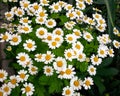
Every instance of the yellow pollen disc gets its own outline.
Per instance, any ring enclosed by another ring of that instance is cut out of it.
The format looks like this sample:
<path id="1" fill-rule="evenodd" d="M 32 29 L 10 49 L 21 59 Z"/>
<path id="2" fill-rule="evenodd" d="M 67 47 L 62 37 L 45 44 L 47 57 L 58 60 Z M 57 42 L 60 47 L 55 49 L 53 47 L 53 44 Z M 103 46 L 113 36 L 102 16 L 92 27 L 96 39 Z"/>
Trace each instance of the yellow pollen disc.
<path id="1" fill-rule="evenodd" d="M 80 36 L 80 33 L 76 31 L 77 32 L 74 32 L 76 36 Z"/>
<path id="2" fill-rule="evenodd" d="M 68 40 L 71 41 L 74 39 L 72 37 L 68 37 Z"/>
<path id="3" fill-rule="evenodd" d="M 37 69 L 33 67 L 32 66 L 31 71 L 35 72 L 36 70 Z"/>
<path id="4" fill-rule="evenodd" d="M 98 62 L 99 58 L 98 57 L 94 57 L 94 61 L 97 62 Z"/>
<path id="5" fill-rule="evenodd" d="M 3 78 L 4 76 L 4 74 L 2 73 L 0 73 L 0 78 Z"/>
<path id="6" fill-rule="evenodd" d="M 7 86 L 2 89 L 6 92 L 10 91 L 9 90 L 9 86 L 8 88 Z"/>
<path id="7" fill-rule="evenodd" d="M 100 50 L 100 54 L 104 55 L 102 54 L 106 53 L 102 50 Z"/>
<path id="8" fill-rule="evenodd" d="M 91 37 L 90 35 L 86 35 L 86 36 L 89 40 Z"/>
<path id="9" fill-rule="evenodd" d="M 77 44 L 74 46 L 78 49 L 81 49 L 81 46 Z"/>
<path id="10" fill-rule="evenodd" d="M 40 30 L 39 33 L 40 35 L 44 35 L 44 31 L 42 30 Z"/>
<path id="11" fill-rule="evenodd" d="M 81 85 L 80 84 L 78 80 L 76 80 L 75 82 L 74 80 L 74 85 L 77 86 Z"/>
<path id="12" fill-rule="evenodd" d="M 46 60 L 50 60 L 51 59 L 51 55 L 46 55 L 45 58 Z"/>
<path id="13" fill-rule="evenodd" d="M 90 3 L 91 1 L 92 0 L 88 0 L 86 1 Z"/>
<path id="14" fill-rule="evenodd" d="M 18 76 L 20 76 L 20 78 L 24 79 L 25 78 L 25 74 L 23 73 L 22 73 Z"/>
<path id="15" fill-rule="evenodd" d="M 29 28 L 28 27 L 24 27 L 23 30 L 25 31 L 29 31 Z"/>
<path id="16" fill-rule="evenodd" d="M 50 73 L 51 71 L 48 67 L 46 70 L 47 73 Z"/>
<path id="17" fill-rule="evenodd" d="M 89 80 L 85 80 L 87 81 L 85 82 L 86 86 L 90 86 L 90 81 Z"/>
<path id="18" fill-rule="evenodd" d="M 50 21 L 49 20 L 48 25 L 53 25 L 53 23 L 54 22 Z"/>
<path id="19" fill-rule="evenodd" d="M 118 48 L 119 44 L 117 41 L 115 44 Z"/>
<path id="20" fill-rule="evenodd" d="M 57 38 L 56 36 L 55 41 L 60 41 L 60 38 Z"/>
<path id="21" fill-rule="evenodd" d="M 10 82 L 15 85 L 17 81 L 16 79 L 12 79 Z"/>
<path id="22" fill-rule="evenodd" d="M 0 96 L 3 96 L 3 92 L 1 90 L 0 92 Z"/>
<path id="23" fill-rule="evenodd" d="M 47 36 L 47 40 L 52 40 L 52 36 Z"/>
<path id="24" fill-rule="evenodd" d="M 24 7 L 27 8 L 28 7 L 28 3 L 24 3 Z"/>
<path id="25" fill-rule="evenodd" d="M 20 61 L 25 61 L 27 59 L 23 56 L 21 56 L 20 59 Z"/>
<path id="26" fill-rule="evenodd" d="M 26 93 L 31 91 L 31 88 L 28 86 L 26 86 L 25 89 Z"/>
<path id="27" fill-rule="evenodd" d="M 8 36 L 7 35 L 3 35 L 2 39 L 5 40 L 9 39 L 8 38 Z"/>
<path id="28" fill-rule="evenodd" d="M 34 47 L 33 46 L 33 44 L 31 43 L 27 43 L 27 47 L 30 48 Z"/>
<path id="29" fill-rule="evenodd" d="M 69 13 L 69 17 L 73 17 L 74 16 L 73 13 Z"/>
<path id="30" fill-rule="evenodd" d="M 52 46 L 56 46 L 58 44 L 56 42 L 52 42 Z"/>
<path id="31" fill-rule="evenodd" d="M 22 11 L 18 11 L 18 14 L 21 15 L 22 15 Z"/>
<path id="32" fill-rule="evenodd" d="M 78 11 L 75 13 L 80 16 L 82 14 Z"/>
<path id="33" fill-rule="evenodd" d="M 42 55 L 38 55 L 37 58 L 40 59 L 42 58 Z"/>
<path id="34" fill-rule="evenodd" d="M 58 67 L 62 67 L 63 66 L 63 62 L 61 61 L 57 61 L 57 65 Z"/>
<path id="35" fill-rule="evenodd" d="M 40 12 L 39 15 L 40 17 L 44 17 L 45 15 L 45 13 L 44 12 Z"/>
<path id="36" fill-rule="evenodd" d="M 70 95 L 71 93 L 71 91 L 69 89 L 65 91 L 66 95 Z"/>
<path id="37" fill-rule="evenodd" d="M 18 38 L 17 37 L 13 37 L 12 40 L 14 42 L 18 42 Z"/>
<path id="38" fill-rule="evenodd" d="M 59 9 L 58 5 L 55 5 L 54 7 L 57 11 Z"/>
<path id="39" fill-rule="evenodd" d="M 102 19 L 100 20 L 99 21 L 100 24 L 104 24 L 104 22 Z"/>
<path id="40" fill-rule="evenodd" d="M 47 4 L 49 3 L 45 0 L 41 1 L 44 3 L 42 4 Z"/>
<path id="41" fill-rule="evenodd" d="M 55 33 L 58 35 L 61 35 L 61 31 L 57 30 Z"/>
<path id="42" fill-rule="evenodd" d="M 94 68 L 91 68 L 90 71 L 93 72 L 94 72 Z"/>
<path id="43" fill-rule="evenodd" d="M 71 57 L 72 55 L 69 51 L 67 54 L 68 57 Z"/>
<path id="44" fill-rule="evenodd" d="M 64 71 L 60 71 L 60 75 L 64 75 L 65 72 Z"/>
<path id="45" fill-rule="evenodd" d="M 96 18 L 99 18 L 99 15 L 95 15 Z"/>
<path id="46" fill-rule="evenodd" d="M 83 55 L 80 54 L 78 58 L 81 59 L 83 58 Z"/>
<path id="47" fill-rule="evenodd" d="M 9 13 L 5 15 L 8 17 L 10 17 L 13 16 Z"/>
<path id="48" fill-rule="evenodd" d="M 68 75 L 70 75 L 72 72 L 72 70 L 70 69 L 66 69 L 65 73 Z"/>
<path id="49" fill-rule="evenodd" d="M 110 49 L 108 52 L 111 54 L 114 52 Z"/>
<path id="50" fill-rule="evenodd" d="M 39 22 L 43 22 L 44 21 L 43 18 L 39 18 Z"/>
<path id="51" fill-rule="evenodd" d="M 80 3 L 79 6 L 81 9 L 83 6 L 83 4 Z"/>
<path id="52" fill-rule="evenodd" d="M 68 10 L 72 9 L 72 6 L 68 6 Z"/>
<path id="53" fill-rule="evenodd" d="M 24 23 L 28 23 L 28 19 L 26 18 L 24 19 L 23 20 Z"/>
<path id="54" fill-rule="evenodd" d="M 33 7 L 36 11 L 37 9 L 38 11 L 39 7 L 38 5 L 34 5 Z"/>

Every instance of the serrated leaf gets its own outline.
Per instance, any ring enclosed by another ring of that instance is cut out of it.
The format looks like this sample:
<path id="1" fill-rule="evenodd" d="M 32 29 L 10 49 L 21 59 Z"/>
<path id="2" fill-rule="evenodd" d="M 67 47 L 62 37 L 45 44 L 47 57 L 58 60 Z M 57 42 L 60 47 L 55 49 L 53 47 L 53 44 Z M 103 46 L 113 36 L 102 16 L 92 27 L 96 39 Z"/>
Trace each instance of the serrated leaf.
<path id="1" fill-rule="evenodd" d="M 39 80 L 39 84 L 42 85 L 49 85 L 49 83 L 50 77 L 43 75 L 41 76 L 40 76 Z"/>
<path id="2" fill-rule="evenodd" d="M 21 90 L 19 86 L 18 86 L 14 88 L 11 93 L 11 96 L 20 96 L 20 94 Z"/>
<path id="3" fill-rule="evenodd" d="M 85 72 L 86 71 L 88 67 L 88 63 L 86 62 L 82 62 L 80 65 L 80 70 L 81 72 Z"/>
<path id="4" fill-rule="evenodd" d="M 96 86 L 97 86 L 100 93 L 101 95 L 105 90 L 105 86 L 104 86 L 101 78 L 99 77 L 94 77 L 94 82 Z"/>

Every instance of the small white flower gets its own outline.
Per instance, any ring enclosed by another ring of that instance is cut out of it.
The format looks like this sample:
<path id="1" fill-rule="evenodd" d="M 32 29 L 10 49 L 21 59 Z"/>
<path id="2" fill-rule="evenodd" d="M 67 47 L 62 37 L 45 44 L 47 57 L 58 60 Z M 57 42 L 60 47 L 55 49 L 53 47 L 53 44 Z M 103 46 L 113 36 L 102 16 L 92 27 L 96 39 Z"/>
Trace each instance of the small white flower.
<path id="1" fill-rule="evenodd" d="M 107 54 L 111 57 L 114 57 L 114 50 L 111 48 L 109 48 L 107 52 L 109 53 Z"/>
<path id="2" fill-rule="evenodd" d="M 100 58 L 96 55 L 96 56 L 93 54 L 90 59 L 91 59 L 92 64 L 94 65 L 98 65 L 102 63 L 102 59 Z"/>
<path id="3" fill-rule="evenodd" d="M 120 47 L 120 42 L 116 40 L 113 40 L 113 44 L 115 48 L 119 49 Z"/>
<path id="4" fill-rule="evenodd" d="M 21 18 L 20 21 L 21 24 L 30 24 L 32 21 L 27 18 L 29 17 L 23 17 L 25 18 Z"/>
<path id="5" fill-rule="evenodd" d="M 38 72 L 38 68 L 35 66 L 31 65 L 31 67 L 30 65 L 28 70 L 31 75 L 36 75 Z"/>
<path id="6" fill-rule="evenodd" d="M 75 29 L 73 29 L 73 33 L 76 37 L 77 39 L 81 38 L 82 34 L 80 31 L 81 30 Z"/>
<path id="7" fill-rule="evenodd" d="M 74 51 L 71 49 L 67 49 L 64 51 L 64 55 L 67 60 L 72 61 L 73 58 L 74 60 Z"/>
<path id="8" fill-rule="evenodd" d="M 77 39 L 75 35 L 73 34 L 67 34 L 65 38 L 65 39 L 69 44 L 74 43 L 78 40 Z"/>
<path id="9" fill-rule="evenodd" d="M 77 60 L 81 62 L 84 62 L 86 58 L 86 54 L 85 54 L 81 52 L 80 51 L 77 55 Z"/>
<path id="10" fill-rule="evenodd" d="M 63 90 L 62 95 L 65 96 L 73 96 L 74 91 L 72 87 L 67 86 L 63 88 Z"/>
<path id="11" fill-rule="evenodd" d="M 24 94 L 25 92 L 26 96 L 32 96 L 34 91 L 35 91 L 33 84 L 29 83 L 27 83 L 23 84 L 24 88 L 20 89 L 22 90 L 22 94 Z"/>
<path id="12" fill-rule="evenodd" d="M 53 3 L 49 8 L 51 9 L 51 12 L 53 12 L 57 13 L 61 11 L 62 10 L 61 6 L 57 3 Z"/>
<path id="13" fill-rule="evenodd" d="M 96 69 L 93 65 L 89 65 L 91 66 L 88 66 L 88 70 L 86 71 L 88 71 L 90 75 L 96 75 Z"/>
<path id="14" fill-rule="evenodd" d="M 3 92 L 5 95 L 5 96 L 9 96 L 10 95 L 12 90 L 9 84 L 4 83 L 1 88 L 2 88 Z"/>
<path id="15" fill-rule="evenodd" d="M 7 41 L 8 42 L 11 38 L 11 34 L 7 32 L 3 33 L 5 34 L 0 34 L 0 40 L 1 38 L 0 42 L 4 42 Z"/>
<path id="16" fill-rule="evenodd" d="M 83 52 L 84 48 L 84 47 L 81 42 L 77 41 L 77 42 L 72 44 L 72 48 L 78 52 Z"/>
<path id="17" fill-rule="evenodd" d="M 93 4 L 93 0 L 85 0 L 85 1 L 88 5 Z"/>
<path id="18" fill-rule="evenodd" d="M 85 80 L 83 82 L 83 86 L 85 90 L 87 90 L 91 88 L 91 85 L 93 85 L 93 79 L 90 77 L 89 77 L 85 78 Z"/>
<path id="19" fill-rule="evenodd" d="M 45 25 L 49 28 L 54 28 L 56 25 L 56 21 L 53 19 L 48 19 L 45 23 Z"/>
<path id="20" fill-rule="evenodd" d="M 44 74 L 47 76 L 52 76 L 54 71 L 53 72 L 53 68 L 50 66 L 44 66 L 43 70 L 44 68 Z"/>
<path id="21" fill-rule="evenodd" d="M 91 42 L 93 40 L 93 36 L 88 32 L 84 32 L 83 34 L 83 38 L 89 42 Z"/>
<path id="22" fill-rule="evenodd" d="M 18 86 L 18 80 L 17 76 L 13 75 L 14 76 L 10 76 L 10 79 L 9 84 L 11 88 L 16 88 L 14 87 Z"/>
<path id="23" fill-rule="evenodd" d="M 87 7 L 86 6 L 84 2 L 77 2 L 76 5 L 77 8 L 81 10 L 83 10 Z"/>
<path id="24" fill-rule="evenodd" d="M 38 62 L 44 62 L 44 59 L 43 54 L 39 53 L 41 54 L 35 54 L 35 60 Z"/>
<path id="25" fill-rule="evenodd" d="M 8 74 L 5 70 L 1 69 L 0 70 L 0 82 L 2 82 L 7 79 Z"/>
<path id="26" fill-rule="evenodd" d="M 55 35 L 58 35 L 63 36 L 64 34 L 63 30 L 60 28 L 55 28 L 53 31 L 54 36 Z"/>

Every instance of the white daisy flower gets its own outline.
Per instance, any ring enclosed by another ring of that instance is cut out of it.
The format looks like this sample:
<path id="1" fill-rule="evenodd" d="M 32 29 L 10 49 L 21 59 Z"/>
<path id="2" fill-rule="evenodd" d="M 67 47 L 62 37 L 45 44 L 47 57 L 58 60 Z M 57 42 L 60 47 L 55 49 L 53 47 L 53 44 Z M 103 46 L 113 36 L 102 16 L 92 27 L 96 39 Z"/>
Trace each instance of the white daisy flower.
<path id="1" fill-rule="evenodd" d="M 27 11 L 27 15 L 30 16 L 34 16 L 35 15 L 35 11 L 32 5 L 31 4 L 27 7 L 29 8 L 25 11 Z"/>
<path id="2" fill-rule="evenodd" d="M 76 5 L 77 8 L 81 10 L 83 10 L 87 7 L 86 6 L 84 2 L 77 2 Z"/>
<path id="3" fill-rule="evenodd" d="M 14 46 L 15 46 L 21 43 L 22 39 L 20 35 L 16 34 L 12 34 L 14 35 L 11 35 L 10 44 Z"/>
<path id="4" fill-rule="evenodd" d="M 65 79 L 72 79 L 76 73 L 74 70 L 76 69 L 71 65 L 68 65 L 68 66 L 65 71 L 64 76 Z"/>
<path id="5" fill-rule="evenodd" d="M 23 84 L 24 88 L 20 89 L 22 90 L 22 94 L 24 94 L 25 92 L 26 96 L 32 96 L 34 91 L 35 91 L 34 87 L 32 83 L 27 83 Z"/>
<path id="6" fill-rule="evenodd" d="M 10 75 L 10 80 L 8 84 L 9 84 L 11 88 L 16 88 L 14 87 L 18 86 L 18 80 L 17 76 L 13 75 L 11 77 Z"/>
<path id="7" fill-rule="evenodd" d="M 47 33 L 47 29 L 43 27 L 41 27 L 37 29 L 36 34 L 37 37 L 42 39 L 46 37 L 48 32 Z"/>
<path id="8" fill-rule="evenodd" d="M 16 9 L 15 14 L 19 17 L 23 17 L 23 16 L 25 13 L 23 9 L 19 8 L 17 8 L 17 11 Z"/>
<path id="9" fill-rule="evenodd" d="M 50 52 L 52 51 L 48 51 L 46 52 L 48 53 L 44 54 L 43 55 L 45 61 L 43 62 L 46 64 L 51 63 L 54 59 L 55 55 Z"/>
<path id="10" fill-rule="evenodd" d="M 88 5 L 93 4 L 93 0 L 85 0 L 85 1 Z"/>
<path id="11" fill-rule="evenodd" d="M 50 66 L 44 66 L 43 70 L 44 68 L 44 74 L 47 76 L 52 76 L 54 71 L 52 67 Z"/>
<path id="12" fill-rule="evenodd" d="M 7 96 L 1 88 L 0 89 L 0 96 Z"/>
<path id="13" fill-rule="evenodd" d="M 5 34 L 0 34 L 0 42 L 6 42 L 4 41 L 8 42 L 11 38 L 11 34 L 7 32 L 3 33 Z"/>
<path id="14" fill-rule="evenodd" d="M 77 60 L 81 62 L 84 62 L 86 59 L 86 54 L 85 54 L 81 52 L 80 51 L 77 55 Z"/>
<path id="15" fill-rule="evenodd" d="M 63 79 L 64 79 L 65 69 L 61 70 L 63 71 L 56 71 L 57 74 L 58 72 L 58 78 Z"/>
<path id="16" fill-rule="evenodd" d="M 84 15 L 82 11 L 77 9 L 75 9 L 76 16 L 79 20 L 79 18 L 83 18 Z"/>
<path id="17" fill-rule="evenodd" d="M 40 62 L 44 62 L 44 59 L 43 54 L 39 53 L 41 54 L 35 54 L 35 61 Z"/>
<path id="18" fill-rule="evenodd" d="M 119 49 L 120 47 L 120 42 L 116 40 L 113 40 L 113 44 L 115 48 Z"/>
<path id="19" fill-rule="evenodd" d="M 83 86 L 85 90 L 87 90 L 91 88 L 91 85 L 93 85 L 93 79 L 90 77 L 89 77 L 85 78 L 85 80 L 83 82 Z"/>
<path id="20" fill-rule="evenodd" d="M 94 19 L 88 17 L 86 22 L 91 25 L 95 25 L 96 23 Z"/>
<path id="21" fill-rule="evenodd" d="M 7 79 L 8 74 L 5 70 L 1 69 L 0 70 L 0 82 L 2 82 Z"/>
<path id="22" fill-rule="evenodd" d="M 118 29 L 115 27 L 113 28 L 113 32 L 116 36 L 117 35 L 120 33 Z"/>
<path id="23" fill-rule="evenodd" d="M 21 28 L 20 33 L 22 33 L 27 34 L 32 32 L 32 29 L 30 25 L 26 24 L 24 25 L 22 25 Z"/>
<path id="24" fill-rule="evenodd" d="M 87 72 L 88 71 L 90 75 L 96 75 L 96 69 L 93 65 L 89 65 L 91 66 L 88 66 Z"/>
<path id="25" fill-rule="evenodd" d="M 82 34 L 80 31 L 81 30 L 75 29 L 73 29 L 73 33 L 76 37 L 77 39 L 81 38 Z"/>
<path id="26" fill-rule="evenodd" d="M 74 91 L 72 87 L 67 86 L 63 88 L 63 90 L 62 95 L 65 96 L 73 96 Z"/>
<path id="27" fill-rule="evenodd" d="M 99 26 L 100 25 L 106 27 L 106 23 L 105 19 L 102 18 L 97 20 Z"/>
<path id="28" fill-rule="evenodd" d="M 96 28 L 98 31 L 103 32 L 106 30 L 106 27 L 102 25 L 97 25 Z"/>
<path id="29" fill-rule="evenodd" d="M 27 18 L 29 17 L 23 17 L 25 18 L 20 18 L 20 23 L 23 24 L 30 24 L 32 21 Z"/>
<path id="30" fill-rule="evenodd" d="M 78 77 L 73 77 L 70 81 L 70 86 L 75 90 L 80 90 L 82 87 L 83 83 L 81 79 L 78 79 Z"/>
<path id="31" fill-rule="evenodd" d="M 67 21 L 64 25 L 66 29 L 71 30 L 73 29 L 73 25 L 68 22 Z"/>
<path id="32" fill-rule="evenodd" d="M 47 36 L 41 41 L 48 43 L 52 41 L 53 40 L 53 36 L 55 36 L 51 33 L 47 33 Z"/>
<path id="33" fill-rule="evenodd" d="M 66 3 L 63 1 L 58 1 L 58 3 L 62 8 L 65 7 Z"/>
<path id="34" fill-rule="evenodd" d="M 27 73 L 28 72 L 24 70 L 20 70 L 18 73 L 18 77 L 17 75 L 18 79 L 18 82 L 22 82 L 27 81 L 27 80 L 29 76 Z"/>
<path id="35" fill-rule="evenodd" d="M 29 58 L 26 63 L 27 64 L 22 65 L 24 68 L 27 67 L 31 66 L 33 64 L 33 60 L 30 58 Z"/>
<path id="36" fill-rule="evenodd" d="M 53 35 L 53 40 L 57 42 L 61 45 L 63 42 L 63 37 L 58 35 Z"/>
<path id="37" fill-rule="evenodd" d="M 73 34 L 67 34 L 65 38 L 66 41 L 70 44 L 75 43 L 77 40 L 76 36 Z"/>
<path id="38" fill-rule="evenodd" d="M 9 96 L 10 95 L 12 90 L 10 86 L 11 85 L 4 83 L 6 84 L 3 84 L 1 88 L 2 88 L 3 92 L 5 95 L 5 96 Z"/>
<path id="39" fill-rule="evenodd" d="M 84 48 L 84 47 L 81 42 L 77 41 L 77 42 L 72 44 L 72 48 L 77 51 L 79 52 L 83 52 Z"/>
<path id="40" fill-rule="evenodd" d="M 63 36 L 64 34 L 63 30 L 60 28 L 56 28 L 53 30 L 53 34 L 56 35 Z"/>
<path id="41" fill-rule="evenodd" d="M 90 42 L 94 39 L 92 35 L 88 32 L 83 32 L 83 38 L 89 42 Z"/>
<path id="42" fill-rule="evenodd" d="M 58 41 L 53 40 L 49 42 L 48 43 L 49 48 L 54 49 L 58 48 L 59 46 L 60 48 L 60 43 L 56 42 Z"/>
<path id="43" fill-rule="evenodd" d="M 67 17 L 71 19 L 69 20 L 72 20 L 76 18 L 76 13 L 73 11 L 68 11 L 66 14 Z"/>
<path id="44" fill-rule="evenodd" d="M 35 20 L 37 24 L 42 24 L 40 25 L 45 24 L 46 18 L 42 17 L 36 17 L 36 19 Z"/>
<path id="45" fill-rule="evenodd" d="M 111 48 L 109 48 L 107 52 L 109 53 L 107 54 L 111 57 L 114 57 L 114 50 Z"/>
<path id="46" fill-rule="evenodd" d="M 26 0 L 22 0 L 21 2 L 20 0 L 20 5 L 22 9 L 27 10 L 28 7 L 30 3 L 30 1 Z"/>
<path id="47" fill-rule="evenodd" d="M 102 15 L 98 13 L 94 13 L 96 14 L 92 14 L 92 15 L 95 20 L 99 20 L 102 19 Z"/>
<path id="48" fill-rule="evenodd" d="M 49 2 L 51 1 L 48 0 L 40 0 L 40 5 L 45 6 L 49 6 Z"/>
<path id="49" fill-rule="evenodd" d="M 45 25 L 49 28 L 54 28 L 56 25 L 56 21 L 53 19 L 48 19 L 45 23 Z"/>
<path id="50" fill-rule="evenodd" d="M 102 58 L 103 58 L 107 57 L 107 53 L 108 47 L 104 45 L 100 45 L 97 52 L 98 52 L 98 56 Z"/>
<path id="51" fill-rule="evenodd" d="M 67 63 L 65 59 L 66 58 L 58 57 L 55 59 L 55 62 L 53 64 L 55 70 L 60 71 L 65 70 L 67 65 Z"/>
<path id="52" fill-rule="evenodd" d="M 29 55 L 23 52 L 21 52 L 17 54 L 16 58 L 18 59 L 17 62 L 21 65 L 23 65 L 27 63 L 29 59 Z"/>
<path id="53" fill-rule="evenodd" d="M 32 6 L 35 12 L 42 9 L 40 5 L 41 4 L 39 4 L 36 2 L 32 4 Z"/>
<path id="54" fill-rule="evenodd" d="M 9 21 L 13 20 L 14 14 L 11 10 L 10 12 L 5 12 L 5 18 Z"/>
<path id="55" fill-rule="evenodd" d="M 48 14 L 46 12 L 48 11 L 44 10 L 38 10 L 36 13 L 37 18 L 38 17 L 41 17 L 46 19 L 48 16 Z"/>
<path id="56" fill-rule="evenodd" d="M 64 55 L 67 60 L 72 61 L 73 58 L 74 60 L 74 51 L 71 49 L 65 49 L 64 54 Z"/>
<path id="57" fill-rule="evenodd" d="M 25 49 L 30 52 L 31 51 L 35 51 L 35 50 L 37 46 L 35 45 L 35 41 L 34 41 L 30 39 L 28 39 L 28 41 L 27 39 L 25 43 L 23 43 L 24 50 Z"/>
<path id="58" fill-rule="evenodd" d="M 35 66 L 31 65 L 31 67 L 30 65 L 28 70 L 31 75 L 36 75 L 38 72 L 38 68 Z"/>
<path id="59" fill-rule="evenodd" d="M 96 55 L 93 54 L 90 59 L 91 59 L 92 64 L 94 65 L 98 65 L 102 63 L 102 59 L 97 56 L 99 55 L 94 56 Z"/>
<path id="60" fill-rule="evenodd" d="M 73 10 L 73 8 L 74 10 L 73 5 L 69 4 L 66 3 L 64 7 L 65 10 L 68 11 Z"/>
<path id="61" fill-rule="evenodd" d="M 62 9 L 60 5 L 58 4 L 60 3 L 54 3 L 49 7 L 51 10 L 51 12 L 53 12 L 57 13 L 61 11 Z"/>

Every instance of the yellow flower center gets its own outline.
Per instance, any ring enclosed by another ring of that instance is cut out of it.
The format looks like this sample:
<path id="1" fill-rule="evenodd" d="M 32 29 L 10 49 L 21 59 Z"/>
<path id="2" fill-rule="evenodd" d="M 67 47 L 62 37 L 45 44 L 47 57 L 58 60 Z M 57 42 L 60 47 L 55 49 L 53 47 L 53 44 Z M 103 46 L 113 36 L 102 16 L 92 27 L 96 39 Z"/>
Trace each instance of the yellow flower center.
<path id="1" fill-rule="evenodd" d="M 111 54 L 113 54 L 113 50 L 112 52 L 111 48 L 108 52 Z"/>
<path id="2" fill-rule="evenodd" d="M 41 57 L 43 56 L 39 54 L 37 57 L 39 59 L 43 58 Z"/>
<path id="3" fill-rule="evenodd" d="M 92 37 L 90 35 L 86 35 L 86 38 L 90 39 Z"/>
<path id="4" fill-rule="evenodd" d="M 57 61 L 57 65 L 58 67 L 62 67 L 63 66 L 63 62 L 61 61 Z"/>
<path id="5" fill-rule="evenodd" d="M 3 92 L 1 90 L 0 92 L 0 96 L 3 96 Z"/>
<path id="6" fill-rule="evenodd" d="M 72 37 L 68 37 L 68 40 L 71 41 L 74 39 Z"/>
<path id="7" fill-rule="evenodd" d="M 18 15 L 22 15 L 22 11 L 18 11 Z"/>
<path id="8" fill-rule="evenodd" d="M 10 82 L 15 85 L 17 81 L 16 79 L 12 79 Z"/>
<path id="9" fill-rule="evenodd" d="M 94 72 L 94 68 L 91 68 L 90 71 L 93 72 Z"/>
<path id="10" fill-rule="evenodd" d="M 60 39 L 61 38 L 57 37 L 56 36 L 55 41 L 60 41 Z"/>
<path id="11" fill-rule="evenodd" d="M 85 82 L 86 86 L 90 86 L 90 81 L 89 80 L 85 80 L 87 81 Z"/>
<path id="12" fill-rule="evenodd" d="M 81 3 L 79 3 L 79 7 L 82 8 L 83 6 L 83 4 Z"/>
<path id="13" fill-rule="evenodd" d="M 66 95 L 70 95 L 71 93 L 72 92 L 68 89 L 65 91 Z"/>
<path id="14" fill-rule="evenodd" d="M 5 40 L 9 39 L 8 38 L 8 36 L 7 35 L 3 35 L 2 39 Z"/>
<path id="15" fill-rule="evenodd" d="M 72 73 L 71 69 L 66 69 L 65 73 L 68 75 L 70 75 Z"/>
<path id="16" fill-rule="evenodd" d="M 80 49 L 81 49 L 81 47 L 78 43 L 77 45 L 76 43 L 75 48 Z"/>
<path id="17" fill-rule="evenodd" d="M 69 17 L 73 17 L 74 16 L 73 13 L 69 13 Z"/>
<path id="18" fill-rule="evenodd" d="M 52 72 L 51 71 L 51 69 L 47 68 L 46 71 L 48 73 Z"/>
<path id="19" fill-rule="evenodd" d="M 43 22 L 45 20 L 43 18 L 39 18 L 39 22 Z"/>
<path id="20" fill-rule="evenodd" d="M 55 42 L 56 41 L 52 42 L 52 46 L 56 46 L 58 44 Z"/>
<path id="21" fill-rule="evenodd" d="M 7 86 L 2 89 L 6 92 L 9 92 L 9 87 Z"/>
<path id="22" fill-rule="evenodd" d="M 36 70 L 37 69 L 33 67 L 32 66 L 31 71 L 35 72 Z"/>
<path id="23" fill-rule="evenodd" d="M 83 58 L 83 55 L 81 53 L 78 58 L 81 59 Z"/>
<path id="24" fill-rule="evenodd" d="M 40 35 L 44 35 L 44 31 L 42 30 L 40 30 L 39 33 Z"/>
<path id="25" fill-rule="evenodd" d="M 44 17 L 45 15 L 45 13 L 43 11 L 39 13 L 40 18 L 41 17 Z"/>
<path id="26" fill-rule="evenodd" d="M 20 78 L 24 79 L 26 75 L 23 73 L 22 73 L 18 76 L 20 76 Z"/>
<path id="27" fill-rule="evenodd" d="M 2 73 L 0 73 L 0 78 L 3 78 L 4 76 L 4 74 Z"/>
<path id="28" fill-rule="evenodd" d="M 64 71 L 60 71 L 60 75 L 64 75 L 65 72 Z"/>
<path id="29" fill-rule="evenodd" d="M 61 35 L 61 31 L 57 30 L 55 33 L 58 35 Z"/>
<path id="30" fill-rule="evenodd" d="M 49 20 L 48 25 L 53 25 L 53 23 L 54 22 L 50 21 Z"/>
<path id="31" fill-rule="evenodd" d="M 76 36 L 80 36 L 80 33 L 76 31 L 74 32 Z"/>
<path id="32" fill-rule="evenodd" d="M 31 88 L 28 86 L 26 86 L 25 89 L 26 93 L 31 91 Z"/>
<path id="33" fill-rule="evenodd" d="M 72 55 L 69 51 L 67 54 L 68 57 L 71 57 Z"/>
<path id="34" fill-rule="evenodd" d="M 116 41 L 115 46 L 117 46 L 118 48 L 119 44 L 118 41 L 117 43 Z"/>
<path id="35" fill-rule="evenodd" d="M 102 50 L 100 50 L 100 54 L 104 55 L 102 54 L 106 53 Z"/>
<path id="36" fill-rule="evenodd" d="M 32 7 L 36 10 L 38 10 L 39 9 L 39 5 L 35 5 Z"/>
<path id="37" fill-rule="evenodd" d="M 47 36 L 47 40 L 52 40 L 52 36 Z"/>
<path id="38" fill-rule="evenodd" d="M 25 61 L 26 60 L 25 56 L 21 56 L 20 59 L 20 61 Z"/>
<path id="39" fill-rule="evenodd" d="M 28 3 L 24 3 L 24 7 L 27 8 L 29 4 Z"/>
<path id="40" fill-rule="evenodd" d="M 60 6 L 56 5 L 53 7 L 57 10 L 60 8 L 58 7 Z"/>
<path id="41" fill-rule="evenodd" d="M 14 42 L 18 42 L 18 38 L 17 37 L 13 37 L 12 40 Z"/>
<path id="42" fill-rule="evenodd" d="M 28 19 L 26 18 L 24 19 L 23 20 L 24 23 L 28 23 Z"/>
<path id="43" fill-rule="evenodd" d="M 27 47 L 30 48 L 34 47 L 33 46 L 33 44 L 31 43 L 27 43 Z"/>
<path id="44" fill-rule="evenodd" d="M 94 61 L 97 62 L 98 62 L 99 58 L 98 57 L 94 57 Z"/>
<path id="45" fill-rule="evenodd" d="M 76 80 L 75 82 L 74 80 L 74 85 L 77 86 L 81 85 L 80 84 L 78 80 Z"/>
<path id="46" fill-rule="evenodd" d="M 45 57 L 45 58 L 47 61 L 51 59 L 51 55 L 48 55 L 48 53 Z"/>
<path id="47" fill-rule="evenodd" d="M 7 17 L 11 17 L 12 15 L 9 13 L 6 14 Z"/>

